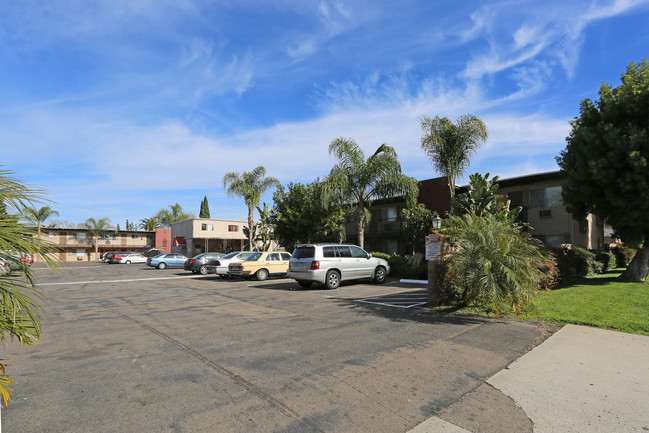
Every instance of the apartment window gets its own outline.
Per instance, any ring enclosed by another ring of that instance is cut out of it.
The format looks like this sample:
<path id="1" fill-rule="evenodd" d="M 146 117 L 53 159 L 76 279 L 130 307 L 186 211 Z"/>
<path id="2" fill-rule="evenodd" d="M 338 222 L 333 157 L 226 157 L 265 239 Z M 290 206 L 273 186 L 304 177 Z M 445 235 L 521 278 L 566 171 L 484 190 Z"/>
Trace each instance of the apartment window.
<path id="1" fill-rule="evenodd" d="M 548 245 L 557 245 L 567 243 L 567 235 L 565 234 L 552 234 L 548 235 L 534 235 L 534 237 L 538 239 L 542 242 Z"/>
<path id="2" fill-rule="evenodd" d="M 203 223 L 201 226 L 201 230 L 204 231 L 214 231 L 214 225 L 212 224 Z"/>
<path id="3" fill-rule="evenodd" d="M 116 239 L 116 235 L 112 233 L 105 233 L 107 234 L 103 234 L 102 238 L 105 240 L 114 240 Z"/>
<path id="4" fill-rule="evenodd" d="M 75 249 L 74 255 L 77 256 L 85 256 L 88 254 L 88 250 L 86 249 Z"/>
<path id="5" fill-rule="evenodd" d="M 79 242 L 87 242 L 89 238 L 87 233 L 75 233 L 74 236 L 75 240 Z"/>
<path id="6" fill-rule="evenodd" d="M 530 191 L 530 203 L 532 208 L 546 208 L 560 206 L 564 205 L 561 197 L 562 187 L 560 186 L 546 188 L 536 189 Z"/>
<path id="7" fill-rule="evenodd" d="M 228 225 L 228 231 L 231 232 L 238 232 L 238 226 L 236 225 Z"/>
<path id="8" fill-rule="evenodd" d="M 397 219 L 397 211 L 396 207 L 389 207 L 385 208 L 381 208 L 381 219 L 384 221 L 393 221 Z"/>
<path id="9" fill-rule="evenodd" d="M 50 231 L 49 233 L 48 231 L 48 237 L 55 237 L 55 233 Z"/>
<path id="10" fill-rule="evenodd" d="M 137 234 L 131 234 L 131 239 L 138 239 L 141 237 Z"/>

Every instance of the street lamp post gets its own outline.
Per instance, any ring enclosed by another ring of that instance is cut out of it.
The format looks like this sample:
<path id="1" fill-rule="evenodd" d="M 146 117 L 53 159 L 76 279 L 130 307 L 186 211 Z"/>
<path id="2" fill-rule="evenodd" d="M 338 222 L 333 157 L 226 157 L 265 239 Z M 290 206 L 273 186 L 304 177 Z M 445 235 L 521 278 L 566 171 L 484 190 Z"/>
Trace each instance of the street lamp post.
<path id="1" fill-rule="evenodd" d="M 441 236 L 436 233 L 426 236 L 426 258 L 428 261 L 428 276 L 427 295 L 428 305 L 434 306 L 438 305 L 440 292 L 439 290 L 437 278 L 437 270 L 440 266 L 441 240 Z M 433 220 L 433 228 L 435 232 L 441 227 L 442 219 L 437 215 Z"/>

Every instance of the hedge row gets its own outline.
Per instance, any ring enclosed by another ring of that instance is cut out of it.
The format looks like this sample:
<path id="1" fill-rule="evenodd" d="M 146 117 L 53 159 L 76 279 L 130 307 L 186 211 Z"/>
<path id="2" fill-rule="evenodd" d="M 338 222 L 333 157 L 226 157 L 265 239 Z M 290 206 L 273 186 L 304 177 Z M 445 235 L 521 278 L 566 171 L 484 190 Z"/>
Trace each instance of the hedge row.
<path id="1" fill-rule="evenodd" d="M 548 290 L 555 286 L 559 280 L 563 281 L 607 272 L 616 268 L 628 266 L 634 255 L 636 250 L 620 246 L 615 248 L 610 252 L 594 252 L 579 248 L 551 248 L 546 257 L 546 261 L 541 270 L 544 276 L 539 285 L 540 290 Z M 373 256 L 387 260 L 390 266 L 390 275 L 395 278 L 402 279 L 428 280 L 428 271 L 426 262 L 413 267 L 409 264 L 410 256 L 391 255 L 378 252 L 372 252 Z"/>

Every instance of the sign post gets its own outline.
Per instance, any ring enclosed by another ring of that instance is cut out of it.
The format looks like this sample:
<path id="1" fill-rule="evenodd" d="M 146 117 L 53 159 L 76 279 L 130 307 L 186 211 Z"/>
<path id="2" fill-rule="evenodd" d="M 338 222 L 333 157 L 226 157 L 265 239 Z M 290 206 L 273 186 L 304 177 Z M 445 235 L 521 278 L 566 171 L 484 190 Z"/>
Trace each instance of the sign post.
<path id="1" fill-rule="evenodd" d="M 428 305 L 434 306 L 438 305 L 440 293 L 437 280 L 437 270 L 440 266 L 441 248 L 441 236 L 436 234 L 426 235 L 426 258 L 428 261 L 428 283 L 427 288 L 428 296 L 427 294 Z"/>

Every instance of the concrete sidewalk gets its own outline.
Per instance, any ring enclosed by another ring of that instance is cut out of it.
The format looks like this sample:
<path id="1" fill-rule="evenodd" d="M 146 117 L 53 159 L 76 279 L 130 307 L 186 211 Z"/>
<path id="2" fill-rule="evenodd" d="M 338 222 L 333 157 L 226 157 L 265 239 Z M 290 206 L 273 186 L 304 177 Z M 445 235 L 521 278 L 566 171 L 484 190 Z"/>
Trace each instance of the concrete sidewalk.
<path id="1" fill-rule="evenodd" d="M 492 377 L 487 382 L 436 416 L 431 418 L 410 431 L 416 433 L 447 432 L 451 433 L 478 432 L 581 432 L 624 433 L 649 431 L 649 337 L 579 326 L 567 325 L 543 343 Z"/>

